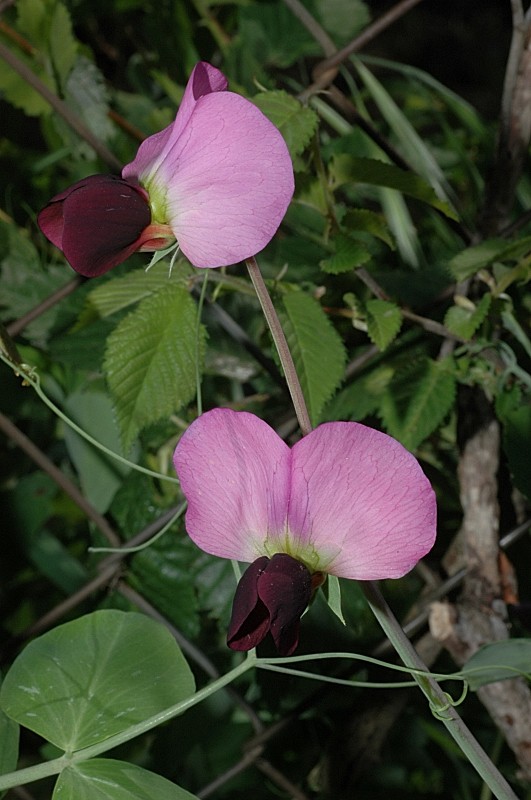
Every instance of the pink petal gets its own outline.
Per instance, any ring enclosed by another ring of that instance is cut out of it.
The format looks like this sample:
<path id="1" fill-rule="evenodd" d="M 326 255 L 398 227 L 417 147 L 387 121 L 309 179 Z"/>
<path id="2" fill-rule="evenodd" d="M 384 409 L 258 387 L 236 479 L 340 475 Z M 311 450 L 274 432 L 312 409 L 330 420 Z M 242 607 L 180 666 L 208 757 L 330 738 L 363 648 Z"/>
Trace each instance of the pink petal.
<path id="1" fill-rule="evenodd" d="M 288 519 L 290 531 L 303 542 L 311 542 L 321 558 L 319 569 L 341 577 L 364 580 L 402 577 L 433 547 L 436 530 L 436 506 L 434 492 L 415 458 L 395 440 L 384 434 L 354 422 L 332 422 L 320 426 L 294 446 L 292 453 L 292 487 Z"/>
<path id="2" fill-rule="evenodd" d="M 288 504 L 290 449 L 267 424 L 252 414 L 217 408 L 202 415 L 185 432 L 177 446 L 174 457 L 175 467 L 188 503 L 186 526 L 189 535 L 200 548 L 216 556 L 252 562 L 259 556 L 265 555 L 264 542 L 269 531 L 279 532 L 284 528 Z"/>
<path id="3" fill-rule="evenodd" d="M 124 167 L 122 173 L 122 178 L 139 181 L 143 179 L 157 169 L 180 136 L 190 117 L 199 98 L 213 92 L 220 92 L 226 90 L 228 83 L 224 75 L 218 70 L 206 62 L 199 62 L 194 68 L 189 79 L 175 121 L 162 131 L 147 138 L 140 146 L 134 161 Z"/>
<path id="4" fill-rule="evenodd" d="M 244 98 L 229 92 L 205 95 L 198 100 L 185 130 L 159 167 L 156 180 L 168 185 L 167 202 L 168 220 L 184 254 L 196 267 L 217 267 L 236 263 L 257 253 L 267 245 L 277 230 L 291 200 L 294 184 L 292 164 L 286 145 L 280 133 L 258 108 Z"/>

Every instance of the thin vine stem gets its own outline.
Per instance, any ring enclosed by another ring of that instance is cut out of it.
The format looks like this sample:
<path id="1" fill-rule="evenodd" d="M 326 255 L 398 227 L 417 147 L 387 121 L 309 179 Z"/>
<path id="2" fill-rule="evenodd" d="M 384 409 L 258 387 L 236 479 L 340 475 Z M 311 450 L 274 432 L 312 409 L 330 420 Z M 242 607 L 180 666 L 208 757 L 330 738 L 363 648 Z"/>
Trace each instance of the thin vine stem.
<path id="1" fill-rule="evenodd" d="M 519 800 L 513 790 L 467 727 L 449 700 L 448 696 L 434 679 L 427 674 L 420 675 L 418 670 L 428 673 L 428 669 L 405 634 L 385 600 L 376 582 L 359 582 L 369 604 L 379 623 L 405 665 L 414 668 L 413 674 L 420 688 L 427 698 L 433 713 L 445 726 L 462 751 L 498 800 Z"/>
<path id="2" fill-rule="evenodd" d="M 452 700 L 429 674 L 429 670 L 416 651 L 385 600 L 376 582 L 372 581 L 361 581 L 360 584 L 370 607 L 383 630 L 406 667 L 412 668 L 415 681 L 428 699 L 432 712 L 445 726 L 466 757 L 489 787 L 497 800 L 519 800 L 510 786 L 478 742 L 456 711 Z M 269 327 L 283 367 L 299 424 L 303 435 L 308 434 L 312 428 L 300 383 L 289 347 L 279 319 L 268 292 L 256 260 L 253 258 L 246 261 L 249 273 Z"/>
<path id="3" fill-rule="evenodd" d="M 246 260 L 248 271 L 273 339 L 282 366 L 297 418 L 302 434 L 306 435 L 312 430 L 312 426 L 300 382 L 286 337 L 276 311 L 269 294 L 256 259 L 253 257 Z"/>

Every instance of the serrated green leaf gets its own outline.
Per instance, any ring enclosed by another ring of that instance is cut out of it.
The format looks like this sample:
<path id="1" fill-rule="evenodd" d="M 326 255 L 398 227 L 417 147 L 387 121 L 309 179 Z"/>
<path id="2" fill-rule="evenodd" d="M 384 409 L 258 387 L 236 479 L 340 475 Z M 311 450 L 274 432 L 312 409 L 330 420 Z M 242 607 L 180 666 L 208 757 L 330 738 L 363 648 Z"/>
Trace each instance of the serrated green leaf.
<path id="1" fill-rule="evenodd" d="M 112 759 L 96 758 L 66 767 L 59 776 L 53 794 L 52 800 L 154 800 L 197 800 L 196 796 L 191 794 L 176 784 L 152 772 L 133 764 Z"/>
<path id="2" fill-rule="evenodd" d="M 451 332 L 464 339 L 470 339 L 479 327 L 487 315 L 491 304 L 492 296 L 489 294 L 485 294 L 477 306 L 470 308 L 466 306 L 455 305 L 449 308 L 445 315 L 444 322 L 445 327 Z"/>
<path id="3" fill-rule="evenodd" d="M 392 366 L 384 365 L 372 370 L 367 374 L 350 383 L 347 387 L 339 392 L 327 406 L 324 417 L 327 420 L 348 420 L 359 421 L 376 412 L 387 387 L 393 376 L 394 370 Z"/>
<path id="4" fill-rule="evenodd" d="M 141 614 L 108 609 L 97 611 L 57 627 L 32 641 L 15 660 L 5 678 L 0 691 L 0 707 L 13 720 L 35 732 L 66 752 L 73 752 L 104 740 L 190 696 L 194 690 L 193 676 L 174 638 L 166 628 Z"/>
<path id="5" fill-rule="evenodd" d="M 342 220 L 342 227 L 346 228 L 350 233 L 366 233 L 379 239 L 389 246 L 393 251 L 396 246 L 394 238 L 390 231 L 385 219 L 383 215 L 366 209 L 349 209 Z"/>
<path id="6" fill-rule="evenodd" d="M 466 662 L 461 671 L 468 682 L 470 688 L 474 691 L 484 685 L 498 681 L 514 678 L 522 675 L 531 681 L 531 639 L 510 639 L 503 641 L 499 641 L 483 646 Z"/>
<path id="7" fill-rule="evenodd" d="M 418 175 L 377 159 L 359 158 L 345 154 L 338 154 L 333 157 L 330 169 L 330 173 L 335 186 L 350 182 L 373 185 L 390 188 L 421 201 L 443 212 L 447 217 L 456 220 L 457 216 L 453 209 L 445 201 L 438 198 L 433 189 L 424 179 Z"/>
<path id="8" fill-rule="evenodd" d="M 402 321 L 402 315 L 400 309 L 394 303 L 378 299 L 372 299 L 366 302 L 367 318 L 367 326 L 368 334 L 372 341 L 380 350 L 384 350 L 396 337 L 401 327 Z"/>
<path id="9" fill-rule="evenodd" d="M 83 120 L 89 129 L 102 141 L 109 141 L 113 134 L 114 129 L 108 115 L 109 110 L 108 93 L 104 78 L 98 68 L 87 57 L 81 56 L 76 59 L 65 81 L 65 96 L 69 105 Z M 68 127 L 61 126 L 62 139 L 73 147 L 80 140 Z"/>
<path id="10" fill-rule="evenodd" d="M 317 301 L 302 292 L 293 292 L 283 296 L 283 315 L 284 328 L 302 387 L 312 422 L 316 424 L 323 406 L 333 393 L 343 378 L 346 355 L 342 341 Z"/>
<path id="11" fill-rule="evenodd" d="M 103 282 L 88 294 L 88 301 L 97 311 L 100 317 L 105 318 L 159 292 L 175 285 L 183 285 L 190 274 L 190 267 L 183 261 L 178 261 L 174 266 L 171 278 L 169 278 L 167 262 L 160 261 L 148 270 L 134 270 L 123 276 Z"/>
<path id="12" fill-rule="evenodd" d="M 312 109 L 305 107 L 295 98 L 284 91 L 272 91 L 258 94 L 252 99 L 255 104 L 281 132 L 285 140 L 292 158 L 301 154 L 309 143 L 318 126 L 318 116 Z"/>
<path id="13" fill-rule="evenodd" d="M 64 87 L 67 78 L 74 64 L 77 54 L 78 44 L 73 35 L 70 14 L 64 5 L 60 2 L 55 2 L 52 7 L 52 10 L 49 21 L 49 31 L 47 40 L 50 56 L 53 62 L 55 71 L 59 80 L 61 87 Z"/>
<path id="14" fill-rule="evenodd" d="M 115 407 L 126 452 L 142 428 L 169 415 L 191 401 L 196 391 L 196 359 L 197 349 L 202 363 L 204 353 L 205 333 L 203 326 L 199 326 L 199 343 L 197 343 L 197 308 L 187 291 L 180 286 L 169 286 L 164 290 L 146 298 L 122 320 L 108 340 L 104 368 Z"/>
<path id="15" fill-rule="evenodd" d="M 439 362 L 425 359 L 396 374 L 388 385 L 380 407 L 380 412 L 388 433 L 398 439 L 406 448 L 413 450 L 438 427 L 448 413 L 454 402 L 456 387 L 452 360 L 449 358 Z"/>
<path id="16" fill-rule="evenodd" d="M 335 251 L 334 255 L 320 261 L 320 266 L 323 271 L 330 274 L 339 274 L 352 271 L 355 268 L 365 263 L 371 259 L 371 254 L 364 245 L 343 234 L 337 234 L 332 241 Z"/>

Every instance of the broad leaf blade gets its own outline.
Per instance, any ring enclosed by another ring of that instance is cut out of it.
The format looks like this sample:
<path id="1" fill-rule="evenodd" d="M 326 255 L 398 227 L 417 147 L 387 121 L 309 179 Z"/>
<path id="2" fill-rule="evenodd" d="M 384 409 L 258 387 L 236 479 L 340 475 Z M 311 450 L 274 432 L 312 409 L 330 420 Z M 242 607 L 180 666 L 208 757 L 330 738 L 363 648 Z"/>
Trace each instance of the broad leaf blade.
<path id="1" fill-rule="evenodd" d="M 17 765 L 19 744 L 19 727 L 17 723 L 12 720 L 0 710 L 0 776 L 15 770 Z M 0 797 L 4 797 L 4 792 L 0 792 Z"/>
<path id="2" fill-rule="evenodd" d="M 202 361 L 205 337 L 204 327 L 199 327 L 199 348 L 196 342 L 197 332 L 197 307 L 186 290 L 178 286 L 168 286 L 165 290 L 143 300 L 134 311 L 122 320 L 108 340 L 104 369 L 114 402 L 125 451 L 129 448 L 142 428 L 171 414 L 190 401 L 194 396 L 196 389 L 196 359 L 198 350 Z"/>
<path id="3" fill-rule="evenodd" d="M 317 422 L 320 412 L 343 378 L 345 359 L 345 352 L 341 339 L 326 316 L 320 305 L 311 297 L 301 292 L 294 292 L 285 295 L 283 299 L 284 313 L 282 313 L 285 331 L 305 397 L 312 422 Z"/>
<path id="4" fill-rule="evenodd" d="M 52 800 L 155 800 L 195 800 L 195 796 L 161 776 L 133 764 L 111 759 L 96 758 L 66 768 L 61 773 L 56 784 Z"/>
<path id="5" fill-rule="evenodd" d="M 471 689 L 476 690 L 484 685 L 498 681 L 510 679 L 523 675 L 531 681 L 531 639 L 510 639 L 492 643 L 480 648 L 463 666 L 462 671 L 468 682 Z"/>
<path id="6" fill-rule="evenodd" d="M 189 697 L 194 691 L 193 676 L 175 640 L 163 626 L 140 614 L 111 610 L 100 610 L 55 628 L 30 643 L 17 658 L 6 676 L 0 694 L 0 705 L 8 716 L 67 752 L 72 752 L 99 742 Z"/>
<path id="7" fill-rule="evenodd" d="M 332 244 L 336 247 L 334 255 L 320 261 L 320 267 L 326 272 L 330 274 L 337 274 L 348 272 L 370 260 L 371 254 L 364 245 L 343 234 L 339 234 L 334 237 Z"/>

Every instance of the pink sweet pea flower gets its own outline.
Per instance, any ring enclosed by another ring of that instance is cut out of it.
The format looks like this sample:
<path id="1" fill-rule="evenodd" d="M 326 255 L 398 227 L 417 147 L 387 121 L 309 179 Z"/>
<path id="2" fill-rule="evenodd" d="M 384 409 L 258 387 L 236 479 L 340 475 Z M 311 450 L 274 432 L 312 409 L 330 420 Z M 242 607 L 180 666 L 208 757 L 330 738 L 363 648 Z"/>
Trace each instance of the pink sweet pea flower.
<path id="1" fill-rule="evenodd" d="M 227 643 L 234 650 L 248 650 L 260 643 L 270 631 L 280 655 L 291 655 L 298 643 L 300 618 L 316 588 L 323 582 L 326 574 L 360 580 L 399 578 L 408 572 L 433 546 L 436 529 L 436 506 L 434 492 L 414 456 L 390 436 L 354 422 L 334 422 L 322 424 L 290 449 L 268 424 L 252 414 L 217 408 L 199 417 L 183 435 L 175 450 L 174 463 L 188 506 L 185 523 L 190 537 L 201 549 L 213 555 L 251 563 L 237 586 Z"/>
<path id="2" fill-rule="evenodd" d="M 90 277 L 102 274 L 123 261 L 133 252 L 163 249 L 176 239 L 181 250 L 194 266 L 204 268 L 231 265 L 254 255 L 267 245 L 277 230 L 291 200 L 294 184 L 292 164 L 286 145 L 280 133 L 255 105 L 241 96 L 227 91 L 227 81 L 221 72 L 205 62 L 199 62 L 192 72 L 175 120 L 169 127 L 145 140 L 141 145 L 134 161 L 124 167 L 121 178 L 99 175 L 85 178 L 53 198 L 37 217 L 42 232 L 63 252 L 73 268 L 80 274 Z"/>

